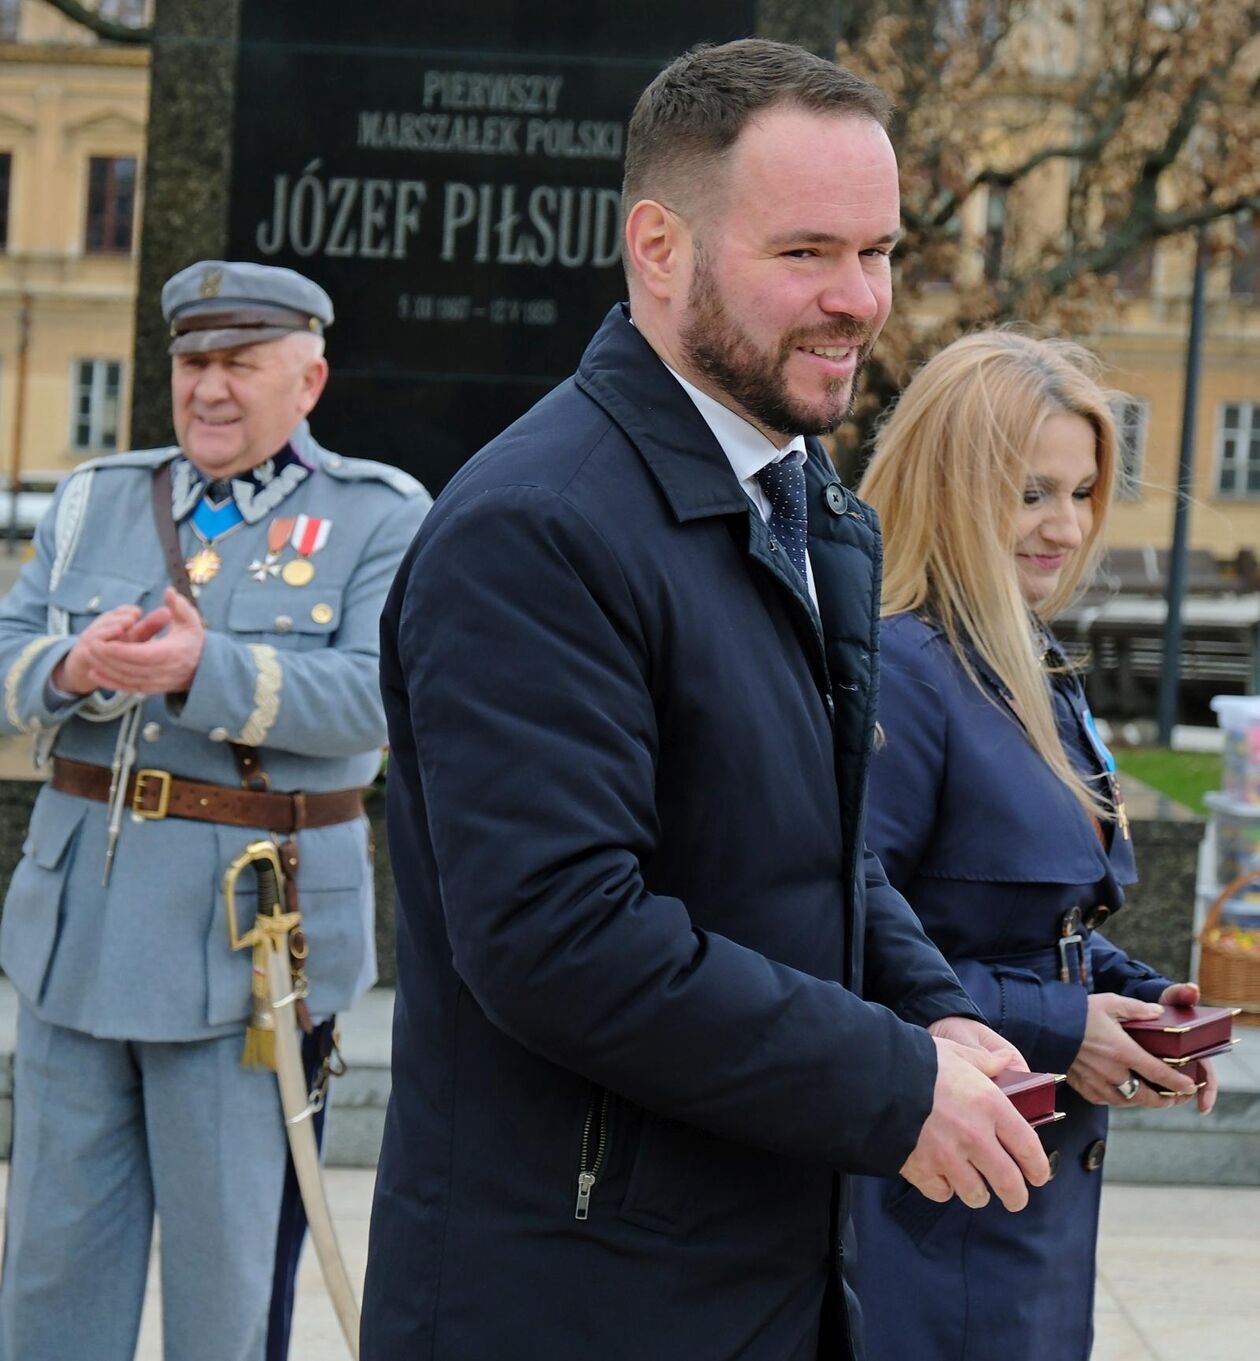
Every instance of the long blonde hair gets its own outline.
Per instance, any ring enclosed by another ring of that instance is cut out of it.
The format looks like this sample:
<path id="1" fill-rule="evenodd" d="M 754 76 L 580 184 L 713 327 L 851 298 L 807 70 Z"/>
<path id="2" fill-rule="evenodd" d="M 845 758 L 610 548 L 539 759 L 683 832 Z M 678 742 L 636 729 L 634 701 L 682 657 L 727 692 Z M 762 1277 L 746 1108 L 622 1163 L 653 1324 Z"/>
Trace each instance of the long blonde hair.
<path id="1" fill-rule="evenodd" d="M 858 493 L 879 512 L 886 544 L 882 615 L 922 611 L 940 625 L 968 674 L 979 684 L 968 654 L 969 646 L 1005 686 L 1032 745 L 1090 813 L 1110 816 L 1110 802 L 1075 772 L 1059 736 L 1042 659 L 1037 619 L 1051 619 L 1092 575 L 1103 547 L 1103 532 L 1115 482 L 1116 434 L 1107 394 L 1095 379 L 1099 362 L 1084 348 L 1067 341 L 1035 339 L 1012 330 L 980 332 L 955 341 L 924 365 L 909 384 L 878 434 L 875 453 Z M 1093 522 L 1079 550 L 1070 557 L 1053 596 L 1032 610 L 1021 595 L 1015 560 L 1015 516 L 1024 495 L 1028 454 L 1046 418 L 1065 412 L 1088 421 L 1096 436 L 1097 476 L 1092 488 Z"/>

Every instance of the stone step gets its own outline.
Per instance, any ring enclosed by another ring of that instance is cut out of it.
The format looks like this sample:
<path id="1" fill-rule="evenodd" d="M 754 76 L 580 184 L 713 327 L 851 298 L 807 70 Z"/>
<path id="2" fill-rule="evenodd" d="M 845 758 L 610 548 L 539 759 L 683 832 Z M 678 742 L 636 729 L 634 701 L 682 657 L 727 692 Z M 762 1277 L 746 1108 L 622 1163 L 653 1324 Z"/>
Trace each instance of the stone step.
<path id="1" fill-rule="evenodd" d="M 1216 1062 L 1222 1088 L 1215 1113 L 1204 1119 L 1190 1106 L 1168 1111 L 1113 1109 L 1106 1164 L 1109 1181 L 1134 1183 L 1260 1186 L 1260 1026 L 1237 1027 L 1240 1041 L 1234 1053 Z M 339 1022 L 347 1073 L 334 1082 L 325 1136 L 325 1157 L 329 1166 L 372 1168 L 378 1157 L 390 1087 L 389 1059 L 394 991 L 377 987 L 364 996 Z M 11 1135 L 12 1097 L 12 1059 L 17 1003 L 11 984 L 0 977 L 0 1157 L 8 1158 Z"/>

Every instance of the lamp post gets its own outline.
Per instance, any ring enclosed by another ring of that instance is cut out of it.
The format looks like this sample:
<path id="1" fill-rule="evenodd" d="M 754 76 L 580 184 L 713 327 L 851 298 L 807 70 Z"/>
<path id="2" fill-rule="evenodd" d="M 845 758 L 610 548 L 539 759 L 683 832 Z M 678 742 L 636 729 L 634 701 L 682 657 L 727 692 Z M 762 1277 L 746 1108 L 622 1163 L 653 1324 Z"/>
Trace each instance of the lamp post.
<path id="1" fill-rule="evenodd" d="M 1193 485 L 1194 443 L 1201 362 L 1207 256 L 1206 224 L 1200 224 L 1196 233 L 1196 248 L 1185 369 L 1182 423 L 1175 498 L 1173 538 L 1168 571 L 1166 624 L 1164 632 L 1157 716 L 1159 745 L 1170 746 L 1177 713 L 1182 633 L 1182 609 L 1187 571 L 1188 525 L 1190 500 Z"/>
<path id="2" fill-rule="evenodd" d="M 30 293 L 23 292 L 20 300 L 12 441 L 10 455 L 9 488 L 10 493 L 7 553 L 12 556 L 16 551 L 18 532 L 18 498 L 22 467 L 22 452 L 27 381 L 27 363 L 30 344 L 32 300 Z"/>

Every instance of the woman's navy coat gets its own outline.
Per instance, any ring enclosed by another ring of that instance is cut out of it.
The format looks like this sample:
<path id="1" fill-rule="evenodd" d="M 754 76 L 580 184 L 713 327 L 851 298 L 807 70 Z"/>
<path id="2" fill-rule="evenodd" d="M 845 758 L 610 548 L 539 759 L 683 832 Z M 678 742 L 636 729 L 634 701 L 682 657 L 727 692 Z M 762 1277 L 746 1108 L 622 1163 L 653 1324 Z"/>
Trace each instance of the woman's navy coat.
<path id="1" fill-rule="evenodd" d="M 390 728 L 389 831 L 400 901 L 393 1088 L 374 1204 L 363 1335 L 363 1360 L 564 1361 L 802 1361 L 847 1355 L 843 1299 L 835 1285 L 841 1204 L 837 1171 L 894 1173 L 911 1151 L 933 1099 L 935 1048 L 920 1024 L 974 1008 L 862 843 L 864 785 L 874 726 L 879 548 L 874 517 L 839 486 L 818 447 L 808 462 L 811 547 L 823 627 L 701 417 L 620 308 L 612 312 L 570 379 L 474 459 L 442 495 L 404 563 L 384 617 L 382 672 Z"/>
<path id="2" fill-rule="evenodd" d="M 970 680 L 939 628 L 908 614 L 883 623 L 880 720 L 887 739 L 872 765 L 868 841 L 992 1025 L 1021 1050 L 1033 1071 L 1067 1072 L 1084 1036 L 1087 991 L 1109 991 L 1154 1001 L 1169 981 L 1086 930 L 1089 986 L 1060 981 L 1057 941 L 1063 914 L 1075 906 L 1098 919 L 1118 910 L 1135 871 L 1130 841 L 1115 826 L 1106 828 L 1106 850 L 1087 813 L 1032 747 L 1003 699 L 1001 683 L 975 658 L 980 684 Z M 1091 1346 L 1095 1251 L 1107 1108 L 1089 1104 L 1063 1083 L 1057 1102 L 1068 1118 L 1043 1130 L 1043 1143 L 1058 1165 L 1052 1182 L 1032 1192 L 1029 1208 L 1012 1216 L 995 1201 L 981 1211 L 930 1202 L 902 1180 L 857 1179 L 853 1202 L 858 1251 L 853 1280 L 864 1311 L 868 1361 L 1085 1361 Z M 1072 759 L 1088 777 L 1105 773 L 1105 751 L 1092 735 L 1084 694 L 1075 678 L 1061 674 L 1053 684 L 1057 726 Z"/>

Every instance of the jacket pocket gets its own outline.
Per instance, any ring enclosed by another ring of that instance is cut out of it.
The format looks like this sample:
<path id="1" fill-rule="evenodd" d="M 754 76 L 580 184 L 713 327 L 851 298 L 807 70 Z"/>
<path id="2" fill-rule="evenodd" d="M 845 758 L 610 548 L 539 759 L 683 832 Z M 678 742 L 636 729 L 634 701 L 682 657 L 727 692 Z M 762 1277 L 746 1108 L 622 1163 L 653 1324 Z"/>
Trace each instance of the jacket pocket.
<path id="1" fill-rule="evenodd" d="M 922 1245 L 932 1232 L 937 1227 L 953 1205 L 961 1203 L 956 1196 L 945 1202 L 937 1202 L 925 1196 L 909 1182 L 900 1177 L 888 1180 L 888 1188 L 885 1198 L 885 1212 L 906 1234 L 916 1246 Z"/>
<path id="2" fill-rule="evenodd" d="M 667 1120 L 644 1110 L 642 1114 L 638 1140 L 620 1209 L 621 1219 L 664 1234 L 678 1234 L 684 1230 L 697 1182 L 706 1176 L 700 1153 L 693 1145 L 703 1135 L 680 1122 Z"/>
<path id="3" fill-rule="evenodd" d="M 87 810 L 86 803 L 49 788 L 42 791 L 34 809 L 21 860 L 13 874 L 0 923 L 0 964 L 23 996 L 37 1003 L 41 996 L 62 920 L 64 887 L 72 857 L 72 848 Z"/>

